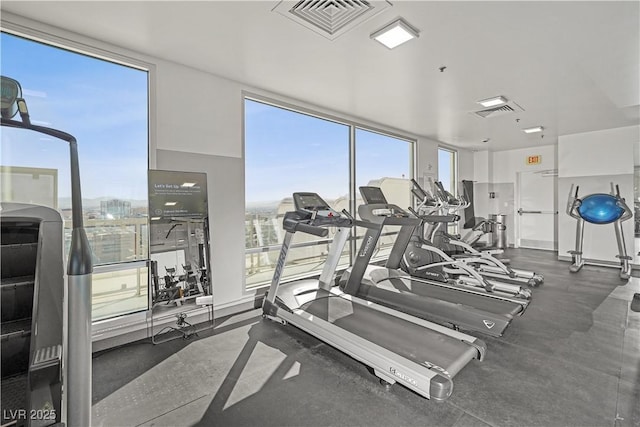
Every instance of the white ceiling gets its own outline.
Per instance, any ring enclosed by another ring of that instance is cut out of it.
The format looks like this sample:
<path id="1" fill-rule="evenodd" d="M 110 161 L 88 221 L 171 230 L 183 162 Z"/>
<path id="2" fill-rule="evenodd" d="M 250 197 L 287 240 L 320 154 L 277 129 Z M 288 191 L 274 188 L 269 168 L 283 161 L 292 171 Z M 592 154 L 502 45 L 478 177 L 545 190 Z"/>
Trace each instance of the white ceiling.
<path id="1" fill-rule="evenodd" d="M 559 135 L 640 124 L 640 2 L 480 1 L 392 1 L 393 6 L 332 41 L 271 10 L 279 1 L 168 1 L 112 2 L 80 1 L 60 2 L 2 1 L 1 9 L 135 51 L 184 64 L 263 89 L 412 133 L 465 148 L 499 150 L 556 143 Z M 420 37 L 391 51 L 370 39 L 370 34 L 400 15 L 420 31 Z M 475 101 L 502 94 L 524 108 L 524 112 L 483 119 L 469 113 L 483 108 Z M 543 140 L 539 134 L 525 135 L 520 129 L 537 125 L 545 126 Z"/>

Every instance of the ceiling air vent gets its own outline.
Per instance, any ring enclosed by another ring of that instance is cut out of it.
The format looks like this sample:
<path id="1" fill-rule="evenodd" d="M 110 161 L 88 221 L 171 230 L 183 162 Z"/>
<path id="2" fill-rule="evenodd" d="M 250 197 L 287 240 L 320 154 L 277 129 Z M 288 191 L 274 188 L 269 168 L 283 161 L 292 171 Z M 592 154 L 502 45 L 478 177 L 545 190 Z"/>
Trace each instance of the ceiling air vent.
<path id="1" fill-rule="evenodd" d="M 273 10 L 315 32 L 329 39 L 333 40 L 391 6 L 388 1 L 339 0 L 312 0 L 292 1 L 282 0 Z"/>
<path id="2" fill-rule="evenodd" d="M 482 118 L 495 117 L 515 112 L 519 112 L 524 111 L 519 105 L 512 101 L 506 104 L 496 107 L 494 107 L 472 112 L 476 115 Z"/>

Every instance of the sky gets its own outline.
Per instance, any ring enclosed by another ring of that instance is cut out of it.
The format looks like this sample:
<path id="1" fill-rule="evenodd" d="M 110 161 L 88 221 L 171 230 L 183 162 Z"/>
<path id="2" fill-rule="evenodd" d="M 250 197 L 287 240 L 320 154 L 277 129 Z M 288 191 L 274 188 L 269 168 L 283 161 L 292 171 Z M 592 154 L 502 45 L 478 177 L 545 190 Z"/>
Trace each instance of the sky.
<path id="1" fill-rule="evenodd" d="M 438 178 L 442 183 L 445 189 L 453 193 L 451 175 L 451 157 L 453 154 L 451 151 L 439 149 L 438 152 Z"/>
<path id="2" fill-rule="evenodd" d="M 78 141 L 82 191 L 83 198 L 108 197 L 145 200 L 147 196 L 148 134 L 148 93 L 147 72 L 46 45 L 8 34 L 0 35 L 2 75 L 20 81 L 32 123 L 55 128 L 72 134 Z M 58 169 L 58 198 L 70 197 L 68 146 L 65 142 L 30 131 L 2 127 L 0 161 L 1 165 Z"/>
<path id="3" fill-rule="evenodd" d="M 248 204 L 281 200 L 296 191 L 316 192 L 328 200 L 349 195 L 349 126 L 272 106 L 248 99 L 245 103 L 245 153 L 246 199 Z M 371 180 L 383 177 L 409 178 L 411 167 L 410 142 L 361 129 L 356 129 L 356 186 L 365 185 Z"/>

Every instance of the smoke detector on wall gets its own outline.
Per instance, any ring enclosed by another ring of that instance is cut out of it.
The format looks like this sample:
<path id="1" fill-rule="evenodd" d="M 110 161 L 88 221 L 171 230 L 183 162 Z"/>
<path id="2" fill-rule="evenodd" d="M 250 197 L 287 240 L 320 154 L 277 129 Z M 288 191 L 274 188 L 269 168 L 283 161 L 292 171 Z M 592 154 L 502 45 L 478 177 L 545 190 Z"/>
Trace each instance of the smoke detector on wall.
<path id="1" fill-rule="evenodd" d="M 392 5 L 387 1 L 341 0 L 308 0 L 292 1 L 284 0 L 279 2 L 273 10 L 307 28 L 331 40 L 335 39 L 376 15 Z"/>

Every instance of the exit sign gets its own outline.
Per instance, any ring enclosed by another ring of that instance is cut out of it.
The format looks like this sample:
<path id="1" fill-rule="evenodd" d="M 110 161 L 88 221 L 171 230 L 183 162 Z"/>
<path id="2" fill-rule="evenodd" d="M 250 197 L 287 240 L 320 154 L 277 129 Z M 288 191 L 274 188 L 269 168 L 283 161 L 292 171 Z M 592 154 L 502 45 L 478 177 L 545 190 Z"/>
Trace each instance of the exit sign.
<path id="1" fill-rule="evenodd" d="M 526 164 L 529 165 L 534 165 L 541 164 L 541 155 L 530 155 L 532 156 L 527 156 Z"/>

